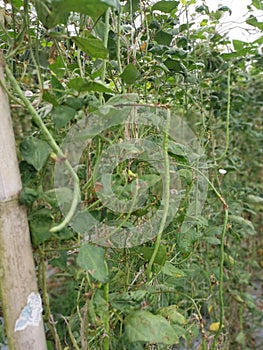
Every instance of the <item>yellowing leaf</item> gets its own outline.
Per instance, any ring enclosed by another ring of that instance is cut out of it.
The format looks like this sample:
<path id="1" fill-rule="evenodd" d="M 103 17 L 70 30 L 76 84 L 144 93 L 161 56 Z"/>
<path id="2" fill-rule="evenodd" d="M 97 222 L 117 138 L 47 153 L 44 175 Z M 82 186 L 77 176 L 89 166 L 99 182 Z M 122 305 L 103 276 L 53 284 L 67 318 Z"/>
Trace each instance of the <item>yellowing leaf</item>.
<path id="1" fill-rule="evenodd" d="M 211 323 L 209 327 L 209 331 L 214 332 L 216 333 L 219 329 L 220 322 L 213 322 L 215 323 Z M 224 325 L 222 325 L 222 328 L 224 328 Z"/>

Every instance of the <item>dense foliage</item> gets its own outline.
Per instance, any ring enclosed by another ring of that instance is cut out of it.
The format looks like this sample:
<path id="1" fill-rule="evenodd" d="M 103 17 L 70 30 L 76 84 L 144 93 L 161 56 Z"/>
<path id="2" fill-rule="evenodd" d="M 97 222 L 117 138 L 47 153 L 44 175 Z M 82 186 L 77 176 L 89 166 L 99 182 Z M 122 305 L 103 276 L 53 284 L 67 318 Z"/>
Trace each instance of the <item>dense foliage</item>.
<path id="1" fill-rule="evenodd" d="M 194 0 L 166 1 L 129 0 L 123 3 L 116 0 L 9 0 L 0 10 L 0 43 L 6 62 L 6 75 L 23 185 L 20 201 L 27 207 L 39 285 L 43 301 L 48 349 L 255 349 L 254 330 L 261 321 L 257 302 L 248 291 L 262 267 L 262 242 L 260 218 L 263 206 L 262 161 L 263 127 L 262 122 L 263 87 L 261 47 L 263 36 L 251 43 L 230 39 L 218 30 L 221 17 L 232 11 L 225 5 L 212 12 L 203 0 L 201 5 Z M 153 215 L 160 215 L 158 225 L 165 214 L 170 222 L 151 239 L 120 247 L 121 238 L 117 235 L 116 241 L 102 237 L 87 240 L 87 228 L 92 227 L 95 221 L 107 226 L 127 229 L 130 234 L 141 223 L 152 224 Z M 186 122 L 193 131 L 206 156 L 206 169 L 197 167 L 195 151 L 178 139 L 174 140 L 169 135 L 169 115 L 173 128 L 177 117 Z M 115 212 L 110 205 L 113 193 L 107 194 L 108 179 L 104 176 L 107 169 L 98 165 L 110 155 L 106 151 L 115 145 L 126 145 L 125 157 L 112 167 L 111 185 L 115 196 L 122 203 L 128 203 L 128 210 Z M 84 120 L 89 126 L 89 130 L 79 135 L 83 150 L 77 164 L 67 154 L 72 144 L 68 143 L 66 151 L 61 149 L 66 136 Z M 163 161 L 163 168 L 153 163 L 149 154 L 143 153 L 138 145 L 129 143 L 130 139 L 145 140 L 165 154 L 157 161 Z M 262 31 L 263 25 L 253 14 L 254 9 L 263 10 L 263 1 L 253 0 L 248 9 L 251 13 L 247 21 L 252 27 Z M 193 189 L 201 186 L 208 192 L 202 209 Z M 181 183 L 179 203 L 168 199 L 179 179 Z M 74 208 L 74 201 L 78 202 L 69 226 L 63 217 Z M 56 191 L 54 182 L 58 177 L 64 181 L 62 192 Z M 133 208 L 133 197 L 143 199 L 143 206 Z M 123 118 L 134 114 L 138 119 L 127 124 Z M 0 326 L 0 342 L 4 343 L 4 335 Z M 174 214 L 171 207 L 178 204 L 178 211 Z M 164 128 L 160 128 L 160 120 L 164 120 Z M 198 208 L 193 209 L 193 201 Z"/>

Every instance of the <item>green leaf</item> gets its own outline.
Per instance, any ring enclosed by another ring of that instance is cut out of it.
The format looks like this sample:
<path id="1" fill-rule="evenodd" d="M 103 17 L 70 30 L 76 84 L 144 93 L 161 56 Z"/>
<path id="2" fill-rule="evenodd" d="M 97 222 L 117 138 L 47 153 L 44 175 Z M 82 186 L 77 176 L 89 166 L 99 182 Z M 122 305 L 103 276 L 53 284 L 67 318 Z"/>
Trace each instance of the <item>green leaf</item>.
<path id="1" fill-rule="evenodd" d="M 35 7 L 37 14 L 39 20 L 41 21 L 45 28 L 52 28 L 56 26 L 58 24 L 66 24 L 70 10 L 68 12 L 66 9 L 63 11 L 58 10 L 60 4 L 59 4 L 62 0 L 58 1 L 54 0 L 53 1 L 47 0 L 36 0 L 35 3 Z"/>
<path id="2" fill-rule="evenodd" d="M 237 51 L 243 50 L 244 46 L 244 45 L 248 44 L 244 42 L 243 41 L 234 39 L 232 42 L 233 44 L 234 49 Z"/>
<path id="3" fill-rule="evenodd" d="M 256 9 L 261 10 L 263 9 L 263 4 L 262 0 L 252 0 L 252 4 Z"/>
<path id="4" fill-rule="evenodd" d="M 57 129 L 65 127 L 69 121 L 73 119 L 76 113 L 76 110 L 70 107 L 66 106 L 58 106 L 54 107 L 51 113 L 52 118 Z"/>
<path id="5" fill-rule="evenodd" d="M 49 231 L 51 227 L 52 221 L 52 215 L 50 210 L 46 208 L 42 208 L 34 211 L 30 214 L 29 218 L 29 222 L 32 240 L 34 246 L 36 246 L 50 239 L 52 235 Z"/>
<path id="6" fill-rule="evenodd" d="M 77 213 L 72 222 L 72 226 L 76 232 L 81 233 L 79 234 L 84 234 L 99 222 L 88 212 L 90 211 L 82 211 Z"/>
<path id="7" fill-rule="evenodd" d="M 33 188 L 23 187 L 22 191 L 20 193 L 19 198 L 19 202 L 24 205 L 32 205 L 35 200 L 39 197 L 39 192 Z"/>
<path id="8" fill-rule="evenodd" d="M 176 310 L 179 308 L 175 305 L 171 305 L 169 306 L 158 309 L 158 314 L 159 314 L 164 317 L 172 323 L 178 324 L 181 325 L 186 325 L 187 323 L 186 318 Z"/>
<path id="9" fill-rule="evenodd" d="M 180 60 L 175 60 L 168 58 L 163 62 L 168 69 L 177 73 L 184 73 L 186 70 L 185 66 L 182 64 Z"/>
<path id="10" fill-rule="evenodd" d="M 155 39 L 158 44 L 162 45 L 169 46 L 173 37 L 172 35 L 163 31 L 158 31 L 156 34 L 154 39 Z"/>
<path id="11" fill-rule="evenodd" d="M 104 263 L 105 257 L 105 251 L 103 248 L 87 244 L 84 244 L 80 249 L 77 258 L 77 264 L 83 269 L 89 272 L 90 275 L 95 279 L 100 282 L 104 283 L 106 282 L 108 277 Z"/>
<path id="12" fill-rule="evenodd" d="M 185 146 L 176 142 L 172 141 L 168 141 L 168 152 L 169 152 L 173 154 L 185 157 L 187 157 L 187 150 Z"/>
<path id="13" fill-rule="evenodd" d="M 119 10 L 121 5 L 119 0 L 100 0 L 101 2 L 106 4 L 111 7 L 116 8 L 114 9 Z"/>
<path id="14" fill-rule="evenodd" d="M 65 71 L 65 67 L 66 69 L 65 63 L 62 57 L 59 55 L 56 59 L 54 63 L 50 64 L 49 66 L 52 72 L 60 79 L 64 77 Z"/>
<path id="15" fill-rule="evenodd" d="M 166 247 L 161 245 L 158 250 L 154 262 L 155 263 L 162 266 L 165 263 L 166 259 Z M 152 255 L 154 250 L 154 247 L 139 247 L 138 249 L 139 251 L 143 256 L 145 260 L 150 261 Z"/>
<path id="16" fill-rule="evenodd" d="M 81 109 L 82 109 L 85 104 L 85 102 L 84 98 L 79 98 L 68 96 L 70 97 L 67 97 L 64 103 L 66 105 L 76 110 L 77 111 Z"/>
<path id="17" fill-rule="evenodd" d="M 220 243 L 221 243 L 219 239 L 215 237 L 204 237 L 203 240 L 209 244 L 214 245 L 220 245 Z"/>
<path id="18" fill-rule="evenodd" d="M 246 23 L 261 30 L 263 30 L 263 22 L 258 22 L 257 18 L 255 16 L 251 15 L 246 21 Z"/>
<path id="19" fill-rule="evenodd" d="M 35 0 L 35 6 L 38 17 L 43 24 L 46 28 L 50 28 L 54 27 L 58 24 L 66 24 L 70 12 L 75 12 L 84 14 L 94 18 L 98 18 L 103 15 L 109 6 L 113 7 L 117 10 L 121 9 L 119 0 L 76 0 L 78 1 L 70 0 Z"/>
<path id="20" fill-rule="evenodd" d="M 58 97 L 59 97 L 63 96 L 65 88 L 64 90 L 64 88 L 60 81 L 54 76 L 52 74 L 51 81 L 52 89 L 54 94 Z"/>
<path id="21" fill-rule="evenodd" d="M 54 258 L 48 262 L 52 266 L 57 267 L 63 270 L 65 270 L 67 267 L 67 258 L 68 256 L 66 251 L 63 251 L 59 253 L 59 257 L 58 258 Z"/>
<path id="22" fill-rule="evenodd" d="M 106 59 L 108 56 L 108 51 L 101 40 L 88 33 L 85 38 L 81 37 L 72 37 L 72 39 L 80 49 L 87 53 L 89 55 L 95 58 L 99 58 Z"/>
<path id="23" fill-rule="evenodd" d="M 57 99 L 55 95 L 51 93 L 50 93 L 47 91 L 45 91 L 42 96 L 44 101 L 45 101 L 53 105 L 54 106 L 58 106 L 59 104 Z"/>
<path id="24" fill-rule="evenodd" d="M 140 310 L 133 312 L 127 316 L 124 323 L 125 325 L 125 334 L 130 342 L 136 342 L 140 341 L 152 343 L 175 344 L 179 343 L 179 337 L 182 334 L 177 334 L 174 329 L 165 318 L 159 315 L 154 315 L 147 311 Z"/>
<path id="25" fill-rule="evenodd" d="M 140 4 L 140 0 L 130 0 L 129 2 L 128 0 L 123 8 L 123 12 L 133 13 L 137 11 L 138 11 L 139 6 Z"/>
<path id="26" fill-rule="evenodd" d="M 188 186 L 192 184 L 193 180 L 193 176 L 192 172 L 188 169 L 179 169 L 178 173 L 179 173 L 180 178 L 185 181 L 186 185 L 188 185 Z"/>
<path id="27" fill-rule="evenodd" d="M 162 268 L 162 272 L 166 275 L 174 277 L 180 278 L 185 276 L 185 273 L 181 270 L 177 268 L 171 263 L 167 261 L 166 261 L 164 266 Z"/>
<path id="28" fill-rule="evenodd" d="M 51 149 L 47 142 L 31 137 L 24 139 L 20 145 L 20 150 L 23 157 L 23 158 L 37 170 L 40 171 L 46 162 L 51 152 Z"/>
<path id="29" fill-rule="evenodd" d="M 263 198 L 258 196 L 253 195 L 249 195 L 246 197 L 247 203 L 255 205 L 262 206 L 263 204 Z"/>
<path id="30" fill-rule="evenodd" d="M 71 203 L 73 199 L 73 191 L 69 188 L 65 187 L 61 187 L 59 188 L 52 189 L 50 190 L 45 192 L 43 196 L 43 197 L 50 205 L 55 206 L 59 205 L 60 206 L 65 204 L 66 203 Z"/>
<path id="31" fill-rule="evenodd" d="M 170 13 L 172 10 L 177 9 L 178 5 L 179 5 L 179 1 L 164 1 L 164 0 L 156 3 L 152 6 L 152 10 L 160 11 L 166 13 Z"/>
<path id="32" fill-rule="evenodd" d="M 22 0 L 11 0 L 11 4 L 15 7 L 20 8 L 22 5 L 23 7 L 24 1 Z"/>
<path id="33" fill-rule="evenodd" d="M 79 78 L 75 78 L 71 80 L 70 80 L 68 84 L 68 87 L 73 89 L 79 92 L 93 91 L 98 92 L 111 92 L 111 90 L 107 87 L 101 83 L 88 80 L 89 79 Z"/>
<path id="34" fill-rule="evenodd" d="M 111 293 L 109 296 L 109 300 L 112 307 L 123 312 L 130 312 L 135 310 L 136 309 L 140 309 L 141 305 L 141 303 L 145 300 L 146 294 L 147 292 L 143 290 L 139 290 L 137 291 L 133 291 L 121 293 Z"/>
<path id="35" fill-rule="evenodd" d="M 128 64 L 125 68 L 123 72 L 120 76 L 127 84 L 132 84 L 137 80 L 140 75 L 140 73 L 136 67 L 132 64 Z"/>
<path id="36" fill-rule="evenodd" d="M 52 236 L 58 240 L 63 241 L 63 240 L 67 240 L 71 239 L 74 235 L 74 232 L 67 227 L 63 228 L 62 230 L 57 233 L 53 233 Z"/>
<path id="37" fill-rule="evenodd" d="M 235 339 L 235 341 L 239 344 L 243 345 L 245 348 L 246 340 L 246 336 L 244 332 L 242 331 L 240 331 L 237 335 Z"/>
<path id="38" fill-rule="evenodd" d="M 243 218 L 244 217 L 234 215 L 230 215 L 229 218 L 230 221 L 241 226 L 247 234 L 253 235 L 256 234 L 255 228 L 254 227 L 251 221 L 248 220 Z"/>

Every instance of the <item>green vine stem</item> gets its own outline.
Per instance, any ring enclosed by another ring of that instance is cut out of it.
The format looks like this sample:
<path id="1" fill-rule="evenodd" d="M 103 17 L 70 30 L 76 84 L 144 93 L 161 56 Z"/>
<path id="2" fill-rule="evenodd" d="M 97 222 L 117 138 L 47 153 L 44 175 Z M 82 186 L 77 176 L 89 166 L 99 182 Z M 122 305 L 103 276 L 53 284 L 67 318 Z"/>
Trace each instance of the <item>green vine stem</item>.
<path id="1" fill-rule="evenodd" d="M 120 12 L 117 17 L 117 34 L 116 51 L 117 59 L 119 72 L 121 75 L 122 71 L 121 56 L 121 45 L 120 41 L 121 37 L 121 9 Z"/>
<path id="2" fill-rule="evenodd" d="M 107 310 L 105 311 L 104 318 L 104 326 L 105 332 L 104 337 L 103 350 L 109 350 L 110 348 L 110 341 L 109 343 L 110 338 L 109 334 L 110 330 L 110 326 L 109 311 L 107 306 Z M 109 282 L 108 282 L 104 284 L 104 298 L 108 306 L 109 300 Z M 108 269 L 108 265 L 106 259 L 104 260 L 104 264 L 106 271 L 107 276 L 109 272 Z"/>
<path id="3" fill-rule="evenodd" d="M 108 46 L 108 40 L 110 25 L 109 26 L 110 12 L 110 8 L 108 8 L 105 14 L 105 22 L 104 37 L 103 44 L 104 42 L 104 47 L 107 48 Z M 104 83 L 105 82 L 106 70 L 107 59 L 104 59 L 103 61 L 103 65 L 102 69 L 101 78 L 102 83 Z M 102 106 L 103 100 L 103 93 L 100 93 L 100 98 L 99 96 L 100 103 Z"/>
<path id="4" fill-rule="evenodd" d="M 220 241 L 220 257 L 219 278 L 219 307 L 220 311 L 219 322 L 219 327 L 215 336 L 212 343 L 211 350 L 216 350 L 217 340 L 221 332 L 223 327 L 224 315 L 224 307 L 223 288 L 224 268 L 224 252 L 225 238 L 227 229 L 228 221 L 228 216 L 229 212 L 227 207 L 224 208 L 225 213 L 224 218 L 224 223 Z"/>
<path id="5" fill-rule="evenodd" d="M 65 164 L 69 172 L 72 177 L 74 182 L 74 186 L 73 199 L 69 211 L 61 223 L 51 228 L 49 232 L 56 232 L 62 230 L 69 222 L 73 216 L 77 207 L 79 201 L 80 195 L 79 183 L 79 179 L 76 173 L 69 162 L 61 149 L 56 142 L 43 122 L 41 118 L 31 103 L 26 97 L 23 92 L 20 88 L 16 80 L 8 66 L 6 64 L 5 69 L 6 75 L 11 84 L 21 100 L 23 101 L 24 105 L 30 114 L 31 114 L 34 121 L 41 131 L 45 137 L 47 141 L 53 150 L 59 158 L 65 159 Z"/>
<path id="6" fill-rule="evenodd" d="M 218 161 L 223 160 L 226 155 L 228 151 L 229 146 L 230 134 L 230 128 L 229 130 L 230 122 L 230 117 L 231 99 L 231 64 L 229 63 L 228 73 L 227 78 L 227 103 L 226 122 L 226 134 L 225 147 L 224 152 L 221 154 L 222 155 L 215 160 Z"/>
<path id="7" fill-rule="evenodd" d="M 163 215 L 160 226 L 157 236 L 153 253 L 150 260 L 146 271 L 147 278 L 148 282 L 151 279 L 152 275 L 152 267 L 161 243 L 162 234 L 165 227 L 166 221 L 168 214 L 169 209 L 170 193 L 170 167 L 168 151 L 168 144 L 170 124 L 170 109 L 167 108 L 167 116 L 164 133 L 163 146 L 164 156 L 165 178 L 164 189 L 165 197 L 164 210 Z"/>

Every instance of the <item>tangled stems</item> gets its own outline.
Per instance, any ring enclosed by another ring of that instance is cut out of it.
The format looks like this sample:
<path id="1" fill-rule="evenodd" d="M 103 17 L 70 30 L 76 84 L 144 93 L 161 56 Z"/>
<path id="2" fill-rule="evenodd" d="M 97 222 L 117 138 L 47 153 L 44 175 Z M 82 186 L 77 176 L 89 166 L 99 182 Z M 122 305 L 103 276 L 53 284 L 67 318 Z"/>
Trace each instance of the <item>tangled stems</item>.
<path id="1" fill-rule="evenodd" d="M 171 109 L 167 108 L 167 116 L 165 128 L 164 133 L 163 146 L 164 156 L 165 178 L 164 190 L 165 196 L 164 210 L 162 219 L 156 240 L 154 250 L 146 270 L 147 279 L 148 281 L 151 279 L 152 275 L 152 267 L 160 246 L 163 231 L 165 227 L 166 221 L 168 214 L 169 209 L 170 193 L 170 168 L 168 150 L 168 144 L 170 124 L 170 110 Z"/>
<path id="2" fill-rule="evenodd" d="M 184 164 L 183 166 L 191 169 L 194 170 L 205 178 L 207 182 L 213 190 L 216 195 L 223 205 L 224 213 L 224 220 L 223 227 L 220 240 L 220 254 L 219 277 L 219 308 L 220 312 L 219 321 L 219 327 L 217 332 L 214 338 L 211 350 L 215 350 L 216 348 L 216 343 L 219 336 L 221 332 L 223 327 L 224 313 L 224 308 L 223 289 L 224 267 L 224 247 L 227 228 L 229 212 L 228 204 L 226 202 L 224 198 L 220 193 L 215 187 L 211 181 L 209 180 L 207 176 L 203 174 L 200 170 Z"/>
<path id="3" fill-rule="evenodd" d="M 37 112 L 30 102 L 26 97 L 23 92 L 20 88 L 16 80 L 8 66 L 6 64 L 5 69 L 6 75 L 21 100 L 23 101 L 24 105 L 32 116 L 33 119 L 36 124 L 45 137 L 47 141 L 53 150 L 59 158 L 65 159 L 65 164 L 68 169 L 70 174 L 72 177 L 74 182 L 74 186 L 73 199 L 69 211 L 62 222 L 56 226 L 52 227 L 49 232 L 56 232 L 62 230 L 69 222 L 73 216 L 79 201 L 80 196 L 79 183 L 79 179 L 76 173 L 69 162 L 61 149 L 58 145 L 45 125 Z"/>

